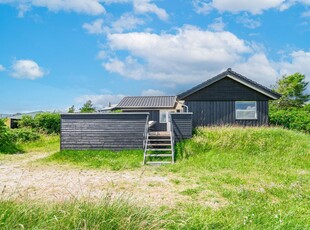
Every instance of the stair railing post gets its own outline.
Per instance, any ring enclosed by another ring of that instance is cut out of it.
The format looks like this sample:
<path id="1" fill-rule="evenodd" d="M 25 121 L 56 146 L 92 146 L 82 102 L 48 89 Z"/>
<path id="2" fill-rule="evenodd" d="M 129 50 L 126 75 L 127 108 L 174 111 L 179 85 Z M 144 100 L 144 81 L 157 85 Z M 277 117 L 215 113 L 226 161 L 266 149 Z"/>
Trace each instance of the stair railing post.
<path id="1" fill-rule="evenodd" d="M 175 160 L 174 157 L 174 132 L 173 121 L 172 116 L 173 115 L 169 114 L 170 124 L 171 128 L 170 126 L 170 130 L 171 134 L 170 132 L 171 140 L 171 150 L 172 158 L 172 162 L 173 164 Z"/>
<path id="2" fill-rule="evenodd" d="M 148 125 L 149 119 L 149 115 L 148 113 L 146 120 L 145 128 L 143 138 L 144 136 L 143 145 L 144 155 L 143 164 L 146 164 L 146 153 L 147 149 L 148 135 L 149 123 Z"/>

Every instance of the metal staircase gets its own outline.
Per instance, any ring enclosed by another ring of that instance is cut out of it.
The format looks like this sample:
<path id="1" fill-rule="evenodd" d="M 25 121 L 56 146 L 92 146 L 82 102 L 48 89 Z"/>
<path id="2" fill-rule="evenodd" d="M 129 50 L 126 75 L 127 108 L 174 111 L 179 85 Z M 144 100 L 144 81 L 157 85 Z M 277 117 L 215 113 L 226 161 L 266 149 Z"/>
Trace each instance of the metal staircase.
<path id="1" fill-rule="evenodd" d="M 144 164 L 167 164 L 174 163 L 174 143 L 173 132 L 171 131 L 169 132 L 150 132 L 146 135 L 146 139 L 144 153 Z"/>

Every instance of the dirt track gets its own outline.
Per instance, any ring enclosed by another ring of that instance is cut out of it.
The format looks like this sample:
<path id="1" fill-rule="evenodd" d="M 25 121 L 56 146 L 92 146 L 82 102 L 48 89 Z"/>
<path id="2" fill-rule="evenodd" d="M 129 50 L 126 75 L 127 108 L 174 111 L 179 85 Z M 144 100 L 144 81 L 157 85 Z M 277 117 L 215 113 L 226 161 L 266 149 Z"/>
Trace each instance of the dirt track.
<path id="1" fill-rule="evenodd" d="M 152 205 L 172 205 L 181 200 L 183 195 L 179 195 L 173 183 L 169 182 L 169 178 L 157 175 L 150 171 L 137 170 L 133 171 L 119 171 L 115 172 L 109 171 L 75 169 L 68 166 L 46 166 L 35 162 L 40 158 L 47 157 L 47 154 L 30 153 L 27 157 L 23 157 L 16 156 L 15 160 L 0 161 L 0 197 L 3 199 L 14 198 L 57 201 L 61 201 L 71 199 L 99 199 L 106 196 L 117 197 L 122 197 L 126 199 L 132 199 L 148 203 Z"/>
<path id="2" fill-rule="evenodd" d="M 37 161 L 41 158 L 47 157 L 50 154 L 34 153 L 29 153 L 21 155 L 14 155 L 6 157 L 0 159 L 0 199 L 7 199 L 53 201 L 59 202 L 73 199 L 97 201 L 96 200 L 108 197 L 112 199 L 122 198 L 142 205 L 161 206 L 173 206 L 179 203 L 197 202 L 213 208 L 218 208 L 228 203 L 220 197 L 215 198 L 217 195 L 207 190 L 203 190 L 202 196 L 193 198 L 180 193 L 195 186 L 184 179 L 171 175 L 162 175 L 153 167 L 143 167 L 142 169 L 121 171 L 110 171 L 83 169 L 74 168 L 70 166 L 50 165 L 46 165 Z M 177 184 L 170 181 L 177 179 L 181 182 Z M 211 193 L 213 198 L 209 198 Z"/>

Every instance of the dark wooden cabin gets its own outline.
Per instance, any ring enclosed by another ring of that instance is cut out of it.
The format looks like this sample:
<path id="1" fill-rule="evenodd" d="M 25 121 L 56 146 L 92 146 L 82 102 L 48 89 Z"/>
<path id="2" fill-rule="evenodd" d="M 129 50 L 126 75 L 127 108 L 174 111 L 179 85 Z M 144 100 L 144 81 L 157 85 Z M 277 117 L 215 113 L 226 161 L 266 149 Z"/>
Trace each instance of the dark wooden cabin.
<path id="1" fill-rule="evenodd" d="M 249 125 L 253 126 L 268 125 L 268 101 L 278 99 L 281 95 L 229 69 L 226 71 L 200 84 L 185 92 L 178 95 L 178 100 L 184 100 L 185 105 L 188 107 L 188 111 L 193 113 L 193 127 L 200 126 L 223 125 L 227 124 L 232 125 Z"/>

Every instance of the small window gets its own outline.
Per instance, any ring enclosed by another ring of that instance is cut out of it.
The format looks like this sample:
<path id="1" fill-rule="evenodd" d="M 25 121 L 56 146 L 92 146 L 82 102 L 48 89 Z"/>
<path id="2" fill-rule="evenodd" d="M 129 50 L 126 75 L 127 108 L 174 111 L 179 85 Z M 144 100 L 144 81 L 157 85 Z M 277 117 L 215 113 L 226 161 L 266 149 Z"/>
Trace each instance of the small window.
<path id="1" fill-rule="evenodd" d="M 161 123 L 167 123 L 168 118 L 168 114 L 167 111 L 160 111 L 160 120 L 159 118 L 160 122 Z"/>
<path id="2" fill-rule="evenodd" d="M 257 119 L 257 105 L 256 101 L 236 101 L 235 103 L 236 115 L 236 119 Z"/>

